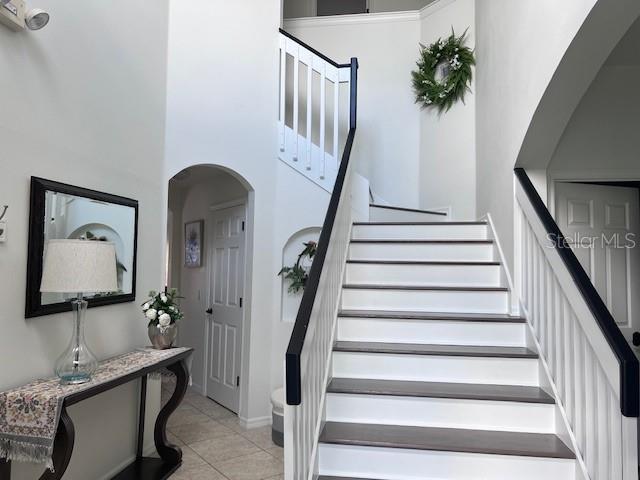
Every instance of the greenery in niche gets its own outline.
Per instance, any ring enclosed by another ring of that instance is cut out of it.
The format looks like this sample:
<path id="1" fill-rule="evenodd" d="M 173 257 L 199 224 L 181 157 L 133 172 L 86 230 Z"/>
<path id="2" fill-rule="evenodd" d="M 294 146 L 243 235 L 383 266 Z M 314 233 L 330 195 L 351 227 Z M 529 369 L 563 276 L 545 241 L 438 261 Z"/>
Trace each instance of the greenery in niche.
<path id="1" fill-rule="evenodd" d="M 283 277 L 290 282 L 288 290 L 289 293 L 297 293 L 305 288 L 306 283 L 308 279 L 308 271 L 300 263 L 306 258 L 313 260 L 317 250 L 317 243 L 313 241 L 310 241 L 302 244 L 306 247 L 302 250 L 293 266 L 286 266 L 281 269 L 278 275 Z"/>
<path id="2" fill-rule="evenodd" d="M 423 108 L 433 107 L 437 108 L 439 112 L 448 111 L 458 99 L 464 101 L 465 94 L 469 90 L 473 75 L 472 68 L 475 63 L 474 51 L 465 46 L 467 38 L 467 30 L 458 38 L 452 28 L 452 34 L 445 39 L 441 38 L 429 46 L 421 45 L 420 58 L 417 63 L 417 70 L 412 72 L 413 87 L 416 97 L 416 103 L 421 104 Z"/>

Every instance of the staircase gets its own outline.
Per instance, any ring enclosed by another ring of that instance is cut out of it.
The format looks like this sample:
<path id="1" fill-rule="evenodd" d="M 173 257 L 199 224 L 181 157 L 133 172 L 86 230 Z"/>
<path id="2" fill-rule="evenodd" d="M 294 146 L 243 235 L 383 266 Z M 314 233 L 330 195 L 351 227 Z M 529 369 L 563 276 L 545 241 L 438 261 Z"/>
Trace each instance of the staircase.
<path id="1" fill-rule="evenodd" d="M 508 316 L 510 291 L 502 283 L 501 266 L 486 222 L 435 222 L 436 213 L 372 207 L 370 223 L 354 223 L 347 258 L 327 388 L 317 454 L 317 471 L 321 480 L 376 479 L 464 479 L 507 480 L 520 479 L 571 480 L 577 477 L 575 453 L 558 437 L 555 398 L 540 386 L 547 383 L 524 318 Z"/>
<path id="2" fill-rule="evenodd" d="M 473 480 L 638 480 L 638 417 L 640 413 L 640 365 L 612 316 L 572 251 L 523 168 L 515 168 L 513 272 L 501 265 L 502 251 L 488 213 L 486 222 L 451 222 L 448 209 L 428 211 L 367 204 L 374 197 L 354 172 L 351 156 L 357 129 L 358 60 L 339 64 L 282 31 L 279 133 L 281 161 L 332 193 L 315 256 L 285 356 L 285 480 Z M 340 90 L 349 86 L 348 132 L 341 128 Z M 305 74 L 321 78 L 320 88 L 303 89 Z M 318 96 L 319 116 L 312 113 Z"/>

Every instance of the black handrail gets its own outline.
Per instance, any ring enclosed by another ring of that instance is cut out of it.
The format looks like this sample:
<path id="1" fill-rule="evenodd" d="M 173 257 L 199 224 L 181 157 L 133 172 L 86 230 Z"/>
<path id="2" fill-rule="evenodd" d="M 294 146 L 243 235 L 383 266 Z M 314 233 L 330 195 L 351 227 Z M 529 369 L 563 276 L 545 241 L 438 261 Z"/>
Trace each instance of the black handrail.
<path id="1" fill-rule="evenodd" d="M 357 103 L 357 80 L 358 62 L 357 58 L 352 58 L 349 66 L 351 70 L 350 97 L 350 127 L 336 180 L 331 197 L 314 258 L 288 346 L 285 359 L 286 373 L 286 387 L 287 405 L 300 405 L 302 400 L 300 359 L 319 285 L 320 278 L 326 257 L 344 184 L 356 131 Z"/>
<path id="2" fill-rule="evenodd" d="M 315 49 L 296 37 L 291 34 L 280 28 L 280 33 L 284 35 L 306 49 L 310 51 L 332 65 L 337 68 L 350 68 L 352 64 L 339 64 L 324 54 Z"/>
<path id="3" fill-rule="evenodd" d="M 638 417 L 640 408 L 640 394 L 639 363 L 634 353 L 618 327 L 612 315 L 595 288 L 587 274 L 570 247 L 569 243 L 561 231 L 523 168 L 515 168 L 515 174 L 545 229 L 549 238 L 553 240 L 553 244 L 568 270 L 574 282 L 597 322 L 610 347 L 618 360 L 620 367 L 620 403 L 621 413 L 627 417 Z"/>

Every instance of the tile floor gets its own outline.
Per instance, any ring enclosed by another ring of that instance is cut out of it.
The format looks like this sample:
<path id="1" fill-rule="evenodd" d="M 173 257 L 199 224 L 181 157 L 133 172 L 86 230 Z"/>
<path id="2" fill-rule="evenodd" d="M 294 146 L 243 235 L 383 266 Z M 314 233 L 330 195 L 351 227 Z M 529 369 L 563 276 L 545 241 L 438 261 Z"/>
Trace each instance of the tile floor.
<path id="1" fill-rule="evenodd" d="M 209 399 L 193 391 L 188 391 L 183 402 L 170 418 L 168 424 L 168 435 L 171 442 L 181 447 L 183 452 L 183 465 L 170 479 L 175 480 L 283 480 L 283 449 L 275 445 L 271 440 L 271 427 L 247 430 L 241 427 L 237 415 Z M 162 385 L 163 402 L 167 400 L 173 391 L 174 385 L 170 377 L 164 377 Z"/>

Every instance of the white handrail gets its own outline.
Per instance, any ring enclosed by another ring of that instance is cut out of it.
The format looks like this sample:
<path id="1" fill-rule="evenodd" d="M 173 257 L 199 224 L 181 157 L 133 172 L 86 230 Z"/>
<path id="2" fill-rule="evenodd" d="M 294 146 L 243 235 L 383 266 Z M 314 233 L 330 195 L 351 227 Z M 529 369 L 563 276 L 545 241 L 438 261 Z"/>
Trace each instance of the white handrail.
<path id="1" fill-rule="evenodd" d="M 348 112 L 347 106 L 341 106 L 340 97 L 341 85 L 348 89 L 350 81 L 350 65 L 338 65 L 286 34 L 280 32 L 280 93 L 278 126 L 279 144 L 279 158 L 329 192 L 333 189 L 339 166 L 339 153 L 343 148 L 348 127 L 344 113 Z M 332 96 L 327 93 L 328 87 L 332 89 Z M 301 75 L 302 68 L 306 71 L 306 75 Z"/>
<path id="2" fill-rule="evenodd" d="M 592 480 L 636 480 L 638 476 L 638 418 L 622 416 L 620 405 L 620 364 L 560 255 L 522 185 L 516 179 L 515 186 L 516 207 L 515 216 L 515 282 L 523 310 L 539 348 L 539 353 L 553 383 L 552 387 L 568 431 L 567 441 L 572 444 L 584 474 Z"/>

